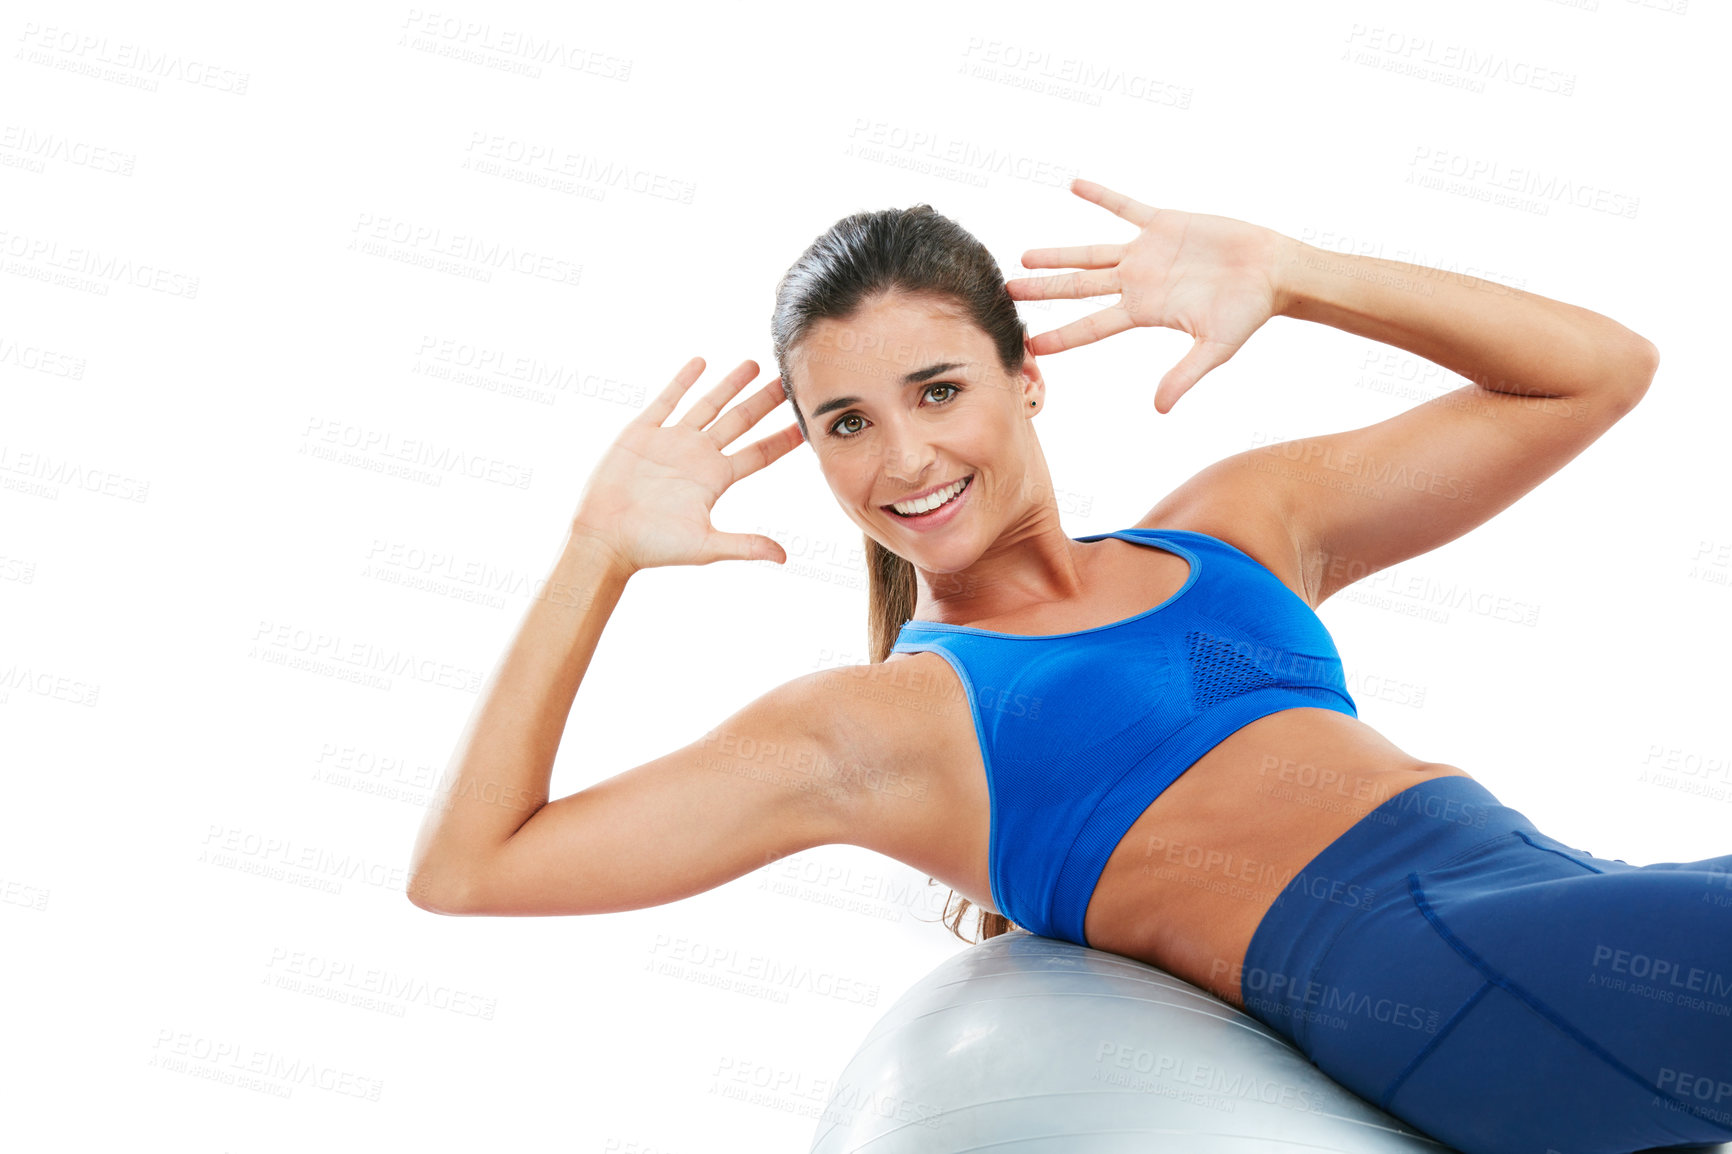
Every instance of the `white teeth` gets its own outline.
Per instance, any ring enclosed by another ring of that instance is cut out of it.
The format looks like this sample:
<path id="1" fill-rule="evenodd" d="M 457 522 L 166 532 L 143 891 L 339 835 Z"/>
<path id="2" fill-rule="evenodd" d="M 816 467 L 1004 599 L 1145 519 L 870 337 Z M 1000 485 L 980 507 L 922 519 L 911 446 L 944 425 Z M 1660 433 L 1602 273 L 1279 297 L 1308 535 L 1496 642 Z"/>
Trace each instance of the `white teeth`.
<path id="1" fill-rule="evenodd" d="M 914 515 L 929 511 L 945 503 L 961 492 L 968 482 L 967 477 L 946 488 L 921 499 L 903 503 L 894 503 L 891 507 L 897 512 L 904 515 Z"/>

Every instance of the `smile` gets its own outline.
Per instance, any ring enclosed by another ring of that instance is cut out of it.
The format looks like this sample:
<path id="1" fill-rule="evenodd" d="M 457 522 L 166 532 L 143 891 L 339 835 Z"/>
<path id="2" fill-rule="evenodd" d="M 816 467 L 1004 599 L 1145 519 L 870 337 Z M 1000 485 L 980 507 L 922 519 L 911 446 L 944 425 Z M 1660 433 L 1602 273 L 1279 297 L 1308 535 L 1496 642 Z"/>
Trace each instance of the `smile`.
<path id="1" fill-rule="evenodd" d="M 896 515 L 905 518 L 912 518 L 926 516 L 948 504 L 961 494 L 972 481 L 972 474 L 926 497 L 910 501 L 894 503 L 888 506 Z"/>

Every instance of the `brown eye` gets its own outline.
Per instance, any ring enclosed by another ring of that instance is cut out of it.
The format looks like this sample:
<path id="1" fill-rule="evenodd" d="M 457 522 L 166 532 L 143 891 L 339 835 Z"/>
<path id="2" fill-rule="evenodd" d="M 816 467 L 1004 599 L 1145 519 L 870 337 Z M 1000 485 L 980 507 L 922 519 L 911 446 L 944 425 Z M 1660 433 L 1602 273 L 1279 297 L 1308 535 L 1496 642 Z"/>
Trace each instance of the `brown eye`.
<path id="1" fill-rule="evenodd" d="M 850 413 L 837 419 L 829 429 L 831 435 L 840 439 L 847 439 L 859 435 L 858 431 L 845 433 L 839 431 L 845 422 L 864 419 L 858 414 Z M 934 402 L 939 405 L 949 404 L 961 390 L 961 386 L 948 382 L 934 382 L 926 386 L 923 395 L 929 394 L 936 389 L 946 389 L 950 392 L 943 401 Z"/>

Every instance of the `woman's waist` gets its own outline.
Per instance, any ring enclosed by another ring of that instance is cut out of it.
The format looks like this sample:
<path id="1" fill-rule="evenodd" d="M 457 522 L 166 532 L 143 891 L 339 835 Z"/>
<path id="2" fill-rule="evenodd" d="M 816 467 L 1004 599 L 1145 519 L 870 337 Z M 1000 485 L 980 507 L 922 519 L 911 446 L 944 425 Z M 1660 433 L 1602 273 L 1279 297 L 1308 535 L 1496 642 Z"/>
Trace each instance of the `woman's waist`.
<path id="1" fill-rule="evenodd" d="M 1229 735 L 1186 770 L 1139 815 L 1109 859 L 1091 898 L 1087 921 L 1090 944 L 1135 956 L 1160 955 L 1189 971 L 1236 962 L 1269 906 L 1294 884 L 1334 886 L 1341 901 L 1352 896 L 1352 880 L 1308 878 L 1307 869 L 1320 854 L 1369 815 L 1416 784 L 1445 776 L 1472 778 L 1456 766 L 1412 757 L 1357 718 L 1322 708 L 1293 708 L 1263 716 Z"/>
<path id="2" fill-rule="evenodd" d="M 1325 708 L 1295 707 L 1262 716 L 1228 735 L 1185 769 L 1142 813 L 1130 831 L 1159 837 L 1163 855 L 1177 860 L 1235 851 L 1258 854 L 1269 862 L 1303 863 L 1393 796 L 1419 782 L 1446 775 L 1471 776 L 1457 766 L 1412 756 L 1356 717 Z"/>
<path id="3" fill-rule="evenodd" d="M 1286 1006 L 1289 996 L 1307 997 L 1328 986 L 1325 968 L 1336 948 L 1357 927 L 1387 926 L 1413 914 L 1411 877 L 1477 857 L 1492 845 L 1536 832 L 1526 815 L 1504 803 L 1470 775 L 1442 773 L 1420 780 L 1391 795 L 1312 856 L 1270 904 L 1245 940 L 1242 969 L 1231 977 L 1247 1000 L 1256 992 L 1264 1009 Z M 1257 1015 L 1298 1042 L 1304 1035 L 1304 1019 L 1278 1024 L 1263 1012 Z"/>

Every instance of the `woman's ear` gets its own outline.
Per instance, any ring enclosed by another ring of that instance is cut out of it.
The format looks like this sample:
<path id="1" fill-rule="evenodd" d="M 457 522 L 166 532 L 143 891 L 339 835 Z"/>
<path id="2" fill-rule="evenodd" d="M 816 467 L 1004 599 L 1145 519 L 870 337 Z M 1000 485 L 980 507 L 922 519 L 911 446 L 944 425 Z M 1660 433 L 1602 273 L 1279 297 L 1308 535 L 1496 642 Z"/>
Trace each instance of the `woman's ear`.
<path id="1" fill-rule="evenodd" d="M 1021 378 L 1023 393 L 1028 400 L 1036 403 L 1028 406 L 1033 411 L 1044 398 L 1044 380 L 1040 371 L 1038 359 L 1032 350 L 1032 337 L 1024 336 L 1024 361 L 1019 374 Z"/>

